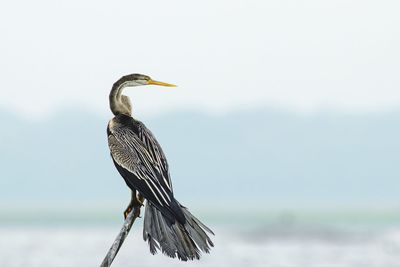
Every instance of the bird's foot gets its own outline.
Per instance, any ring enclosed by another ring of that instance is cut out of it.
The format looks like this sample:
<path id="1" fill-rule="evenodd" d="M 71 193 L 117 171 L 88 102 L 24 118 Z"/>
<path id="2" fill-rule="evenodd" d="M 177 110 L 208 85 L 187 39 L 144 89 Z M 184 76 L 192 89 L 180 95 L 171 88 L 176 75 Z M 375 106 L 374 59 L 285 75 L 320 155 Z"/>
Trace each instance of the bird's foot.
<path id="1" fill-rule="evenodd" d="M 133 206 L 129 205 L 128 206 L 124 212 L 123 215 L 124 213 L 124 219 L 126 220 L 127 217 L 132 210 Z"/>
<path id="2" fill-rule="evenodd" d="M 143 206 L 144 199 L 141 195 L 137 196 L 136 195 L 134 196 L 132 195 L 131 201 L 128 206 L 124 212 L 124 219 L 126 219 L 129 214 L 132 210 L 133 209 L 135 209 L 137 214 L 135 215 L 140 218 L 140 207 Z"/>

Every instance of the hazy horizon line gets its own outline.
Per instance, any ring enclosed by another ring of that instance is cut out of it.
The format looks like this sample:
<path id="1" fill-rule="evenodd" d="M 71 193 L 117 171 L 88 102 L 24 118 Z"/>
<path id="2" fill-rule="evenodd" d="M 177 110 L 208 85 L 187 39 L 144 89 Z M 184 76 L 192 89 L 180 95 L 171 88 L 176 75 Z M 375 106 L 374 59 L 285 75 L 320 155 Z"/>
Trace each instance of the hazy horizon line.
<path id="1" fill-rule="evenodd" d="M 376 116 L 384 116 L 400 114 L 400 107 L 396 108 L 373 110 L 354 111 L 331 108 L 325 108 L 303 111 L 270 105 L 266 106 L 246 107 L 240 108 L 217 112 L 209 110 L 204 110 L 196 108 L 192 109 L 188 108 L 170 109 L 166 110 L 164 113 L 154 112 L 139 111 L 134 114 L 149 119 L 154 119 L 162 117 L 186 114 L 206 116 L 212 118 L 221 118 L 233 115 L 244 114 L 248 113 L 250 114 L 259 112 L 264 113 L 269 113 L 308 118 L 308 117 L 331 116 L 361 117 Z M 99 112 L 92 108 L 83 106 L 75 103 L 61 106 L 54 110 L 46 113 L 35 114 L 18 111 L 14 109 L 3 106 L 0 106 L 0 114 L 12 115 L 13 116 L 20 120 L 36 122 L 41 122 L 51 120 L 56 116 L 60 114 L 64 114 L 71 111 L 82 112 L 93 115 L 97 118 L 111 118 L 113 115 L 107 105 L 104 109 L 104 112 Z"/>

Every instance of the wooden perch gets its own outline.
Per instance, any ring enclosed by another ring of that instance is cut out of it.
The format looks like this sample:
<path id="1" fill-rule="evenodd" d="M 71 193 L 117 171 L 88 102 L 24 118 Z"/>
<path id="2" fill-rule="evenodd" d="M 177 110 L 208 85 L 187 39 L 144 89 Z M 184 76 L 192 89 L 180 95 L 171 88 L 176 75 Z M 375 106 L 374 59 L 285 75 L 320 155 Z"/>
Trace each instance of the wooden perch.
<path id="1" fill-rule="evenodd" d="M 127 216 L 121 229 L 118 235 L 114 241 L 112 245 L 104 259 L 101 265 L 101 267 L 107 267 L 111 266 L 112 263 L 118 252 L 129 232 L 133 224 L 140 214 L 140 210 L 141 204 L 134 206 Z"/>

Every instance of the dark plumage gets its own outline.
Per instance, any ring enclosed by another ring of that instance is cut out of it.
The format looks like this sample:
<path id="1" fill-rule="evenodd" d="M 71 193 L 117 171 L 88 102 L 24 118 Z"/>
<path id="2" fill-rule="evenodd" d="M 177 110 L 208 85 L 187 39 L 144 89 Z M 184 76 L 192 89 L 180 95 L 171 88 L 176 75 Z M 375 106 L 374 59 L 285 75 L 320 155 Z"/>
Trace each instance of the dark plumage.
<path id="1" fill-rule="evenodd" d="M 125 84 L 143 83 L 146 79 L 151 80 L 148 76 L 134 74 L 125 76 L 115 83 L 110 94 L 110 105 L 115 117 L 109 122 L 107 130 L 109 147 L 114 164 L 126 183 L 132 190 L 136 190 L 147 200 L 145 209 L 143 238 L 148 241 L 151 253 L 156 253 L 158 249 L 170 257 L 177 257 L 182 260 L 188 260 L 199 259 L 201 251 L 208 253 L 213 244 L 206 232 L 213 233 L 174 198 L 167 160 L 160 145 L 152 134 L 143 123 L 131 117 L 131 107 L 129 98 L 120 94 Z M 143 79 L 139 82 L 135 80 L 137 78 Z"/>

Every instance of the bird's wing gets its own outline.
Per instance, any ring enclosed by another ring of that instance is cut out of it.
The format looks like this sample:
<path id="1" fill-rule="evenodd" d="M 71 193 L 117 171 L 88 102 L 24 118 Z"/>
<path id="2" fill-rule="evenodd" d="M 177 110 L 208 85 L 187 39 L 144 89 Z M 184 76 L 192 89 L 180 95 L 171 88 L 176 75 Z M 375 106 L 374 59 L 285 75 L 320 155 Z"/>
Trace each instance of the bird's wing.
<path id="1" fill-rule="evenodd" d="M 148 129 L 141 123 L 132 119 L 130 123 L 117 126 L 118 127 L 109 127 L 108 141 L 112 157 L 124 179 L 142 194 L 145 198 L 149 200 L 159 207 L 168 207 L 173 197 L 172 188 L 168 171 L 168 166 L 164 155 L 160 146 Z"/>
<path id="2" fill-rule="evenodd" d="M 163 151 L 160 145 L 150 130 L 142 123 L 138 121 L 138 135 L 156 163 L 156 165 L 160 167 L 160 172 L 162 175 L 163 180 L 162 182 L 166 184 L 172 193 L 172 184 L 169 172 L 168 163 Z"/>

